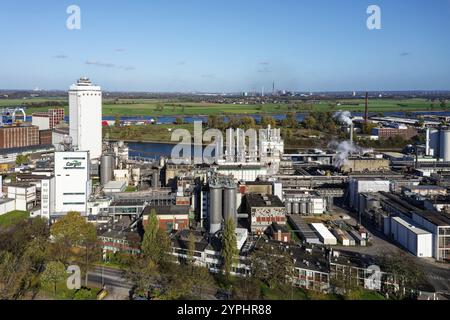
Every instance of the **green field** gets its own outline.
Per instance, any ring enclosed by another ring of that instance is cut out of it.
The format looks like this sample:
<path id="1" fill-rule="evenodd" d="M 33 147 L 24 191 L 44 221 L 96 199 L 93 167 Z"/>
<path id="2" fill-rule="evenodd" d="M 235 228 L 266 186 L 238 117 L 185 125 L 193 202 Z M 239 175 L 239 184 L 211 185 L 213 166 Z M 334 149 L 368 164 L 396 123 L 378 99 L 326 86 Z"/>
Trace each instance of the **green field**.
<path id="1" fill-rule="evenodd" d="M 225 104 L 193 102 L 183 102 L 155 99 L 143 99 L 115 100 L 105 99 L 103 102 L 103 115 L 108 116 L 157 116 L 192 115 L 211 115 L 250 114 L 270 114 L 285 113 L 290 111 L 297 112 L 326 111 L 348 110 L 355 112 L 360 112 L 364 110 L 364 100 L 341 100 L 335 101 L 323 100 L 318 103 L 307 103 L 300 101 L 292 101 L 288 104 L 261 104 L 257 105 L 237 104 Z M 379 99 L 374 99 L 369 102 L 370 112 L 376 112 L 399 111 L 409 112 L 414 111 L 437 111 L 442 110 L 439 102 L 432 103 L 424 99 L 409 99 L 401 100 Z M 55 101 L 68 100 L 65 98 L 59 98 L 45 99 L 38 98 L 34 99 L 0 99 L 0 107 L 13 106 L 36 102 Z M 39 111 L 45 111 L 51 107 L 29 107 L 27 111 L 28 114 Z M 66 105 L 66 113 L 68 109 Z"/>
<path id="2" fill-rule="evenodd" d="M 28 212 L 20 211 L 13 211 L 0 216 L 0 226 L 3 227 L 8 227 L 17 223 L 21 221 L 23 221 L 29 218 L 30 214 Z"/>

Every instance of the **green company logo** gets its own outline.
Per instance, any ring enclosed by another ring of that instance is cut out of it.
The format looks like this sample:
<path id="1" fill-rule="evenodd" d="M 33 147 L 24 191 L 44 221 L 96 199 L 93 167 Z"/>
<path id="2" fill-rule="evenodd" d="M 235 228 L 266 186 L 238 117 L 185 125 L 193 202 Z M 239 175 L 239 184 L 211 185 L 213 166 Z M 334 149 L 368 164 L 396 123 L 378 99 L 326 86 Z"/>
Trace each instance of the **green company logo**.
<path id="1" fill-rule="evenodd" d="M 72 167 L 74 168 L 79 167 L 83 164 L 79 161 L 75 160 L 74 161 L 68 162 L 66 163 L 66 167 Z"/>

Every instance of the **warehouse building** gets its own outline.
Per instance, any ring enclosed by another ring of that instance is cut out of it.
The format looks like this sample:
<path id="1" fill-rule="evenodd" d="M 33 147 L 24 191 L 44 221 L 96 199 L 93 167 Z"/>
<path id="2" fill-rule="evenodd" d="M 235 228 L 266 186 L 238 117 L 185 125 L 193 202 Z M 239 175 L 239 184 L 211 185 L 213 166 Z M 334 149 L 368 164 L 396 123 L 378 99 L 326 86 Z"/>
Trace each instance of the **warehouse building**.
<path id="1" fill-rule="evenodd" d="M 391 229 L 390 227 L 391 236 L 394 240 L 413 254 L 418 257 L 432 257 L 432 234 L 399 217 L 392 217 L 391 220 Z"/>
<path id="2" fill-rule="evenodd" d="M 311 225 L 315 230 L 321 242 L 325 245 L 337 245 L 337 240 L 324 224 L 320 223 L 312 223 Z"/>

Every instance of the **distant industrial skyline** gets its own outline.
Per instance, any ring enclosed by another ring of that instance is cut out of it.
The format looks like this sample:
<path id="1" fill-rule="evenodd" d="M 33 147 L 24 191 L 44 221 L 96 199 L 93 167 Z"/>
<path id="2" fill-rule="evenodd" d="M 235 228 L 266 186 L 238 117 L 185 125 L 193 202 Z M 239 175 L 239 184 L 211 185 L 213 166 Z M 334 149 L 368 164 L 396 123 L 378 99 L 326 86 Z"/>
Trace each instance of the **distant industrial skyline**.
<path id="1" fill-rule="evenodd" d="M 261 91 L 263 87 L 270 94 L 274 80 L 276 89 L 305 92 L 450 90 L 450 44 L 447 40 L 450 27 L 450 0 L 436 0 L 431 4 L 426 0 L 394 1 L 380 0 L 375 2 L 363 0 L 344 2 L 329 0 L 298 0 L 198 1 L 165 0 L 139 1 L 123 4 L 111 3 L 105 0 L 93 1 L 80 0 L 75 3 L 81 8 L 81 30 L 66 29 L 67 8 L 74 3 L 70 1 L 9 2 L 1 5 L 0 24 L 4 48 L 0 53 L 0 88 L 31 90 L 36 87 L 47 90 L 65 90 L 81 76 L 86 76 L 107 91 L 162 92 L 203 92 L 220 93 Z M 375 4 L 381 8 L 382 30 L 368 30 L 366 26 L 367 6 Z"/>

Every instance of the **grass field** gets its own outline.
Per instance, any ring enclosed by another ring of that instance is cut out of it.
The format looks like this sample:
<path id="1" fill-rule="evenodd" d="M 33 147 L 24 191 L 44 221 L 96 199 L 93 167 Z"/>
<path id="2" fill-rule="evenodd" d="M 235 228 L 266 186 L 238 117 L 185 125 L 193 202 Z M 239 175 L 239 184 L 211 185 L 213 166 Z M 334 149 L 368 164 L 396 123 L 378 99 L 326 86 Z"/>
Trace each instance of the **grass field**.
<path id="1" fill-rule="evenodd" d="M 364 100 L 344 100 L 334 101 L 324 100 L 319 103 L 313 104 L 303 103 L 300 101 L 293 101 L 289 104 L 270 104 L 258 105 L 222 104 L 191 102 L 175 102 L 167 100 L 148 99 L 134 100 L 122 100 L 116 101 L 105 99 L 103 102 L 103 116 L 113 116 L 117 115 L 124 116 L 165 116 L 184 115 L 188 116 L 197 115 L 204 115 L 255 114 L 270 114 L 285 113 L 290 111 L 301 112 L 347 110 L 355 112 L 360 112 L 364 110 Z M 431 108 L 431 103 L 423 99 L 392 100 L 388 99 L 374 99 L 369 102 L 370 112 L 402 111 L 406 112 L 415 111 L 438 111 L 443 109 L 437 101 Z M 45 99 L 37 98 L 24 100 L 10 99 L 0 99 L 0 107 L 13 106 L 18 106 L 24 103 L 68 100 L 65 98 L 59 98 Z M 34 112 L 47 110 L 47 107 L 37 108 L 33 107 L 26 110 L 29 115 Z M 66 106 L 66 114 L 69 108 Z"/>
<path id="2" fill-rule="evenodd" d="M 30 214 L 28 212 L 20 211 L 14 211 L 10 212 L 0 216 L 0 226 L 3 227 L 8 227 L 17 223 L 24 220 L 28 219 Z"/>

